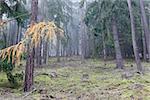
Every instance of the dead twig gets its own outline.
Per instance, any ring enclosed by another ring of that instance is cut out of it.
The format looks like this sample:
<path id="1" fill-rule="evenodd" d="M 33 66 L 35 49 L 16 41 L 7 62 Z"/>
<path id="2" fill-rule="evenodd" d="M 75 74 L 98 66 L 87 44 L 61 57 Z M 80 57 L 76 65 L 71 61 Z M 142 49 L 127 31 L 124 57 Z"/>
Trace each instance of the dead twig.
<path id="1" fill-rule="evenodd" d="M 29 92 L 25 95 L 21 98 L 25 98 L 37 90 L 35 87 L 33 90 Z"/>

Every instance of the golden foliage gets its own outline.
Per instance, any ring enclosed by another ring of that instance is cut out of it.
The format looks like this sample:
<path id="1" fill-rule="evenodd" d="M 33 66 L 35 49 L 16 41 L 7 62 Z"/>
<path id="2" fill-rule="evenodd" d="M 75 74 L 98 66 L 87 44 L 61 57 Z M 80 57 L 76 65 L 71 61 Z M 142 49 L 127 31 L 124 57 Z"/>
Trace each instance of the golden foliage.
<path id="1" fill-rule="evenodd" d="M 62 29 L 58 28 L 54 23 L 55 22 L 47 22 L 49 23 L 44 22 L 40 22 L 40 23 L 33 25 L 30 26 L 30 29 L 29 27 L 25 34 L 25 38 L 27 39 L 31 39 L 30 41 L 32 45 L 30 46 L 37 46 L 38 44 L 41 40 L 42 39 L 49 40 L 54 38 L 54 36 L 55 38 L 57 34 L 61 34 L 61 37 L 65 37 L 64 36 L 63 32 L 64 33 Z"/>
<path id="2" fill-rule="evenodd" d="M 12 63 L 19 62 L 20 62 L 21 56 L 25 50 L 25 46 L 23 42 L 22 41 L 17 44 L 9 47 L 2 50 L 0 50 L 0 57 L 5 60 L 7 58 L 8 58 L 8 62 L 10 62 L 10 59 L 12 59 Z"/>
<path id="3" fill-rule="evenodd" d="M 64 37 L 64 33 L 62 29 L 58 28 L 54 23 L 55 22 L 47 22 L 49 23 L 43 22 L 39 22 L 41 23 L 35 24 L 30 26 L 25 33 L 25 36 L 23 40 L 17 44 L 10 47 L 6 48 L 2 50 L 0 50 L 0 58 L 4 59 L 8 58 L 8 62 L 12 56 L 12 61 L 16 63 L 20 62 L 20 59 L 23 52 L 26 52 L 27 44 L 29 44 L 30 48 L 35 47 L 39 44 L 42 39 L 44 39 L 48 41 L 56 37 L 58 33 L 61 37 Z"/>

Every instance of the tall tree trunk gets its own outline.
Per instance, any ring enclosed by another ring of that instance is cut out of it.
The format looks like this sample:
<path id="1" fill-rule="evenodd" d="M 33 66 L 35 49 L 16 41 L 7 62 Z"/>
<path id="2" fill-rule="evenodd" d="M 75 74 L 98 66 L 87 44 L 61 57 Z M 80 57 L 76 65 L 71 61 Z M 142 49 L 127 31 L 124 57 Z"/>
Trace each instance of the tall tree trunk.
<path id="1" fill-rule="evenodd" d="M 143 58 L 146 62 L 147 60 L 147 52 L 146 39 L 144 31 L 143 23 L 142 16 L 141 18 L 142 30 L 142 37 L 143 49 Z"/>
<path id="2" fill-rule="evenodd" d="M 35 52 L 34 47 L 32 48 L 30 48 L 30 45 L 28 45 L 27 50 L 28 55 L 27 56 L 26 68 L 25 73 L 24 89 L 25 92 L 27 92 L 31 90 L 33 85 L 33 81 L 34 67 L 34 54 L 35 56 L 34 50 Z M 35 23 L 37 21 L 38 7 L 38 0 L 32 0 L 31 8 L 32 10 L 31 20 L 31 24 Z"/>
<path id="3" fill-rule="evenodd" d="M 2 27 L 3 38 L 4 42 L 4 46 L 2 47 L 6 48 L 7 46 L 7 35 L 6 34 L 8 33 L 3 32 L 4 29 Z"/>
<path id="4" fill-rule="evenodd" d="M 19 40 L 20 28 L 20 24 L 21 23 L 17 22 L 17 27 L 16 38 L 16 42 L 15 43 L 17 44 Z"/>
<path id="5" fill-rule="evenodd" d="M 60 62 L 60 34 L 58 32 L 57 37 L 57 41 L 56 48 L 56 52 L 57 62 Z"/>
<path id="6" fill-rule="evenodd" d="M 24 92 L 28 92 L 32 90 L 33 82 L 34 67 L 34 49 L 31 49 L 29 45 L 27 47 L 27 54 L 28 52 L 26 66 L 25 75 L 24 88 Z"/>
<path id="7" fill-rule="evenodd" d="M 124 67 L 123 60 L 120 47 L 118 34 L 117 27 L 116 19 L 114 18 L 113 17 L 112 23 L 112 27 L 114 40 L 116 55 L 116 67 L 122 69 Z"/>
<path id="8" fill-rule="evenodd" d="M 147 59 L 147 55 L 146 57 L 147 53 L 146 41 L 144 33 L 142 31 L 142 35 L 143 47 L 143 58 L 146 62 Z"/>
<path id="9" fill-rule="evenodd" d="M 107 58 L 106 51 L 106 46 L 104 34 L 102 34 L 103 42 L 103 56 L 105 62 L 106 60 L 106 56 Z"/>
<path id="10" fill-rule="evenodd" d="M 18 37 L 18 41 L 22 41 L 21 40 L 23 34 L 22 33 L 22 27 L 20 25 L 20 30 L 19 28 L 20 33 Z"/>
<path id="11" fill-rule="evenodd" d="M 48 41 L 45 41 L 44 39 L 43 44 L 43 64 L 47 64 L 48 60 L 48 49 L 49 51 L 48 45 Z"/>
<path id="12" fill-rule="evenodd" d="M 146 38 L 147 48 L 148 50 L 149 60 L 150 62 L 150 31 L 148 26 L 148 22 L 146 16 L 144 5 L 144 1 L 142 0 L 140 0 L 140 6 L 142 19 L 143 23 L 143 27 Z"/>
<path id="13" fill-rule="evenodd" d="M 42 47 L 42 39 L 36 48 L 36 53 L 35 51 L 36 55 L 35 54 L 36 58 L 35 57 L 36 61 L 36 66 L 39 67 L 42 65 L 42 57 L 41 53 Z"/>
<path id="14" fill-rule="evenodd" d="M 140 72 L 144 71 L 143 70 L 141 63 L 140 57 L 139 56 L 139 52 L 136 41 L 135 27 L 134 21 L 134 17 L 132 11 L 131 0 L 127 0 L 129 10 L 131 23 L 131 27 L 132 37 L 133 46 L 135 59 L 137 67 L 137 70 Z"/>
<path id="15" fill-rule="evenodd" d="M 82 61 L 83 63 L 85 58 L 86 52 L 85 47 L 86 49 L 85 45 L 86 47 L 85 40 L 85 31 L 82 30 L 86 30 L 84 28 L 86 27 L 82 26 L 81 41 L 81 55 Z"/>

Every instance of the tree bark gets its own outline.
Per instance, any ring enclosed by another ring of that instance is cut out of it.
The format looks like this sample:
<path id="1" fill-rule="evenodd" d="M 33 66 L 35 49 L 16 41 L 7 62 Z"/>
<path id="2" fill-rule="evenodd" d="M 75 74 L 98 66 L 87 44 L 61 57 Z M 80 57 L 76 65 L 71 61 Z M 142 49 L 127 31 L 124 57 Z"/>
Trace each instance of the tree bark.
<path id="1" fill-rule="evenodd" d="M 34 58 L 35 53 L 34 46 L 32 49 L 28 43 L 27 52 L 27 60 L 26 65 L 25 76 L 24 87 L 24 91 L 27 92 L 31 91 L 33 85 L 33 81 L 34 67 L 34 60 L 35 56 Z M 31 8 L 32 10 L 31 20 L 31 24 L 33 24 L 37 21 L 38 7 L 38 0 L 32 0 Z"/>
<path id="2" fill-rule="evenodd" d="M 36 48 L 36 66 L 39 67 L 42 65 L 42 53 L 41 55 L 42 51 L 41 53 L 42 47 L 42 39 Z"/>
<path id="3" fill-rule="evenodd" d="M 48 41 L 44 41 L 43 44 L 43 64 L 47 64 L 48 60 Z"/>
<path id="4" fill-rule="evenodd" d="M 25 75 L 24 88 L 24 92 L 28 92 L 32 90 L 33 82 L 34 67 L 34 49 L 31 49 L 29 45 L 26 47 L 28 47 L 27 50 L 28 56 L 27 54 L 27 59 L 26 66 Z"/>
<path id="5" fill-rule="evenodd" d="M 104 34 L 102 34 L 103 42 L 103 58 L 105 62 L 107 57 L 106 52 L 106 47 L 105 38 Z"/>
<path id="6" fill-rule="evenodd" d="M 143 23 L 143 27 L 146 38 L 147 47 L 148 51 L 149 60 L 150 62 L 150 31 L 148 26 L 148 22 L 146 16 L 144 5 L 144 1 L 142 0 L 140 0 L 140 6 L 142 19 Z"/>
<path id="7" fill-rule="evenodd" d="M 140 72 L 144 71 L 143 70 L 141 63 L 140 57 L 139 56 L 139 52 L 136 41 L 136 35 L 135 30 L 134 17 L 132 11 L 131 0 L 127 0 L 129 11 L 131 23 L 131 29 L 132 37 L 133 47 L 135 59 L 137 67 L 137 70 Z"/>
<path id="8" fill-rule="evenodd" d="M 17 26 L 16 39 L 16 45 L 19 41 L 19 37 L 20 31 L 20 24 L 21 23 L 17 22 Z"/>
<path id="9" fill-rule="evenodd" d="M 146 62 L 147 59 L 147 55 L 146 57 L 147 53 L 146 41 L 144 33 L 142 33 L 142 37 L 143 45 L 143 58 Z"/>
<path id="10" fill-rule="evenodd" d="M 143 49 L 143 58 L 146 62 L 147 60 L 147 52 L 146 39 L 144 30 L 143 25 L 143 21 L 141 16 L 142 31 L 142 37 Z"/>
<path id="11" fill-rule="evenodd" d="M 56 48 L 56 52 L 57 62 L 60 62 L 60 34 L 58 32 L 57 37 L 57 41 Z"/>
<path id="12" fill-rule="evenodd" d="M 113 18 L 112 22 L 112 26 L 114 41 L 115 46 L 116 58 L 116 67 L 122 69 L 123 69 L 124 66 L 123 61 L 123 60 L 120 47 L 118 34 L 117 27 L 116 19 L 114 18 Z"/>

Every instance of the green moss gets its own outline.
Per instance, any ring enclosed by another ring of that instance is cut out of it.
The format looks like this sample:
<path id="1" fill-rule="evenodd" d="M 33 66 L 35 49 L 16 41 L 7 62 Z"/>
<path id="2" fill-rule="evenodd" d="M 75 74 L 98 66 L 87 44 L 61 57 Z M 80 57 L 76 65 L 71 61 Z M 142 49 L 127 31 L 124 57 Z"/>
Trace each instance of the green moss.
<path id="1" fill-rule="evenodd" d="M 38 84 L 42 83 L 46 85 L 47 85 L 51 84 L 51 80 L 50 77 L 44 75 L 40 75 L 40 76 L 35 77 L 35 83 L 39 83 Z"/>
<path id="2" fill-rule="evenodd" d="M 80 61 L 73 61 L 65 62 L 66 67 L 59 67 L 61 66 L 55 67 L 56 68 L 50 66 L 42 68 L 37 68 L 35 72 L 47 73 L 54 72 L 59 76 L 55 78 L 51 78 L 45 75 L 40 75 L 34 78 L 35 83 L 34 85 L 38 88 L 36 89 L 41 89 L 45 88 L 48 92 L 47 94 L 59 98 L 68 99 L 69 97 L 74 98 L 81 97 L 85 97 L 89 98 L 94 95 L 96 99 L 117 100 L 115 99 L 126 100 L 130 100 L 133 95 L 134 98 L 138 98 L 142 95 L 143 100 L 150 100 L 150 86 L 149 88 L 150 80 L 150 73 L 144 73 L 146 74 L 139 76 L 141 75 L 135 74 L 132 78 L 128 79 L 122 79 L 121 76 L 123 71 L 121 70 L 114 70 L 115 66 L 114 61 L 107 61 L 105 66 L 104 62 L 98 59 L 88 59 L 82 65 Z M 6 75 L 4 73 L 0 73 L 0 88 L 9 86 Z M 83 74 L 88 74 L 89 76 L 89 81 L 87 82 L 83 82 L 82 79 Z M 15 89 L 13 90 L 14 94 L 15 94 L 19 95 L 23 93 L 21 88 L 19 86 L 19 89 Z M 30 96 L 34 99 L 40 98 L 40 95 L 37 91 Z M 139 90 L 131 87 L 135 84 L 141 84 L 143 87 Z M 127 67 L 125 68 L 131 68 L 130 65 L 134 64 L 130 61 L 125 63 Z M 50 59 L 49 64 L 50 64 L 54 63 L 56 59 Z M 148 64 L 143 62 L 144 66 L 148 66 Z M 18 68 L 16 72 L 19 72 Z M 2 85 L 7 85 L 5 86 Z"/>

